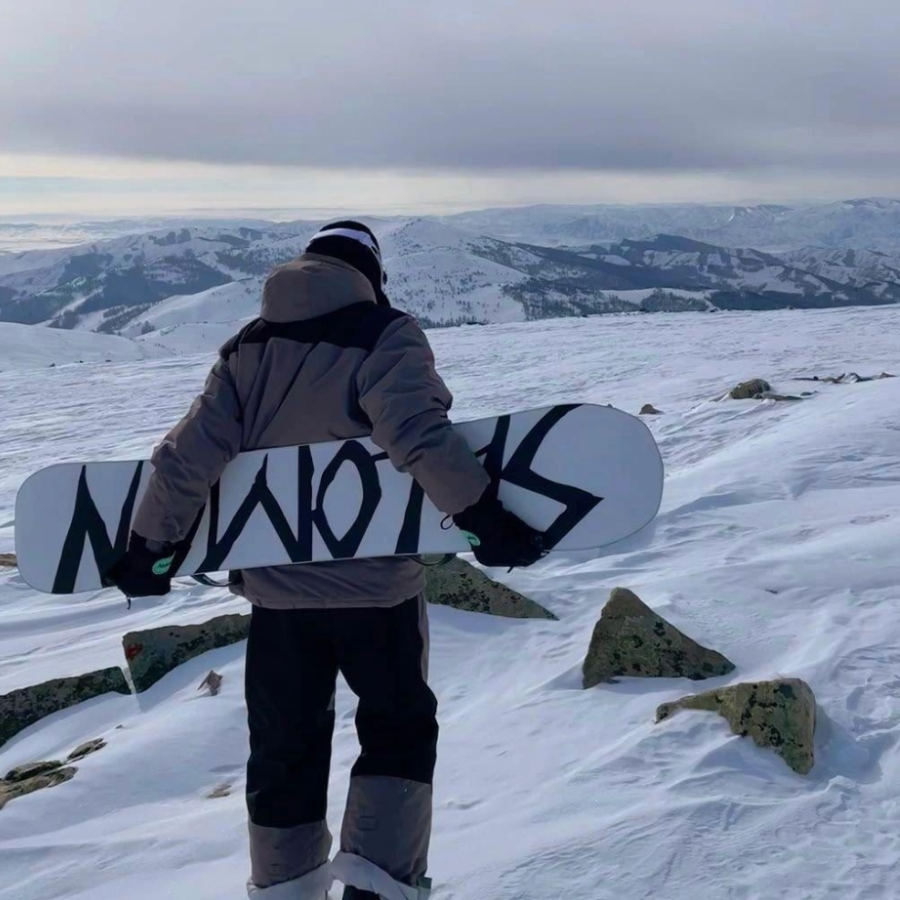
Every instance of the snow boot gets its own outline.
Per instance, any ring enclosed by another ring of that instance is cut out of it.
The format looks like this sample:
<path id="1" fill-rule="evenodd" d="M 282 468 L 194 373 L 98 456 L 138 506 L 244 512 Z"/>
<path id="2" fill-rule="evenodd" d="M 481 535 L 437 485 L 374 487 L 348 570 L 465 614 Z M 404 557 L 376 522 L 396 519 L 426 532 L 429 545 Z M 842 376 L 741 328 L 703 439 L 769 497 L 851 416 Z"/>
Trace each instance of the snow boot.
<path id="1" fill-rule="evenodd" d="M 369 891 L 362 890 L 352 886 L 346 886 L 343 895 L 343 900 L 380 900 L 379 895 Z"/>

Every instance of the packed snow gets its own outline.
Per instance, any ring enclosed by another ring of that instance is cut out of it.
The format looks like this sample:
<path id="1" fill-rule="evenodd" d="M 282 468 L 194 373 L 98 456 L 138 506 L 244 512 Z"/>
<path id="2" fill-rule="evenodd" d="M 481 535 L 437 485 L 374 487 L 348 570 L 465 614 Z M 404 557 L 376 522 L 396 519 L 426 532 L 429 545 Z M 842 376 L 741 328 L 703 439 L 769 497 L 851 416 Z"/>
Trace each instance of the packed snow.
<path id="1" fill-rule="evenodd" d="M 80 363 L 117 362 L 140 359 L 161 355 L 164 351 L 150 342 L 142 345 L 118 336 L 35 327 L 0 321 L 0 373 L 11 370 L 30 369 Z"/>
<path id="2" fill-rule="evenodd" d="M 561 621 L 510 621 L 439 608 L 432 609 L 432 681 L 441 702 L 442 733 L 431 866 L 437 900 L 824 900 L 892 900 L 900 884 L 900 614 L 900 379 L 839 386 L 794 380 L 799 376 L 898 372 L 900 308 L 800 312 L 631 315 L 448 329 L 431 333 L 440 366 L 457 396 L 457 419 L 558 402 L 610 403 L 632 413 L 651 402 L 665 414 L 647 420 L 659 442 L 668 470 L 663 508 L 653 528 L 600 556 L 553 557 L 527 571 L 493 574 L 556 612 Z M 0 773 L 28 761 L 62 757 L 83 740 L 104 736 L 109 747 L 83 760 L 73 781 L 14 801 L 0 813 L 0 900 L 120 900 L 124 897 L 176 900 L 239 900 L 248 871 L 242 788 L 247 739 L 241 692 L 243 646 L 214 651 L 181 667 L 140 697 L 104 697 L 38 723 L 0 748 Z M 0 552 L 14 549 L 14 491 L 29 473 L 53 462 L 144 455 L 200 389 L 210 355 L 0 372 Z M 130 612 L 115 591 L 67 598 L 37 595 L 12 571 L 0 569 L 0 692 L 121 662 L 124 631 L 167 623 L 192 623 L 246 607 L 221 591 L 184 584 L 162 601 L 138 601 Z M 582 692 L 578 672 L 596 619 L 611 587 L 627 586 L 689 635 L 729 656 L 739 667 L 732 676 L 704 683 L 630 679 Z M 693 711 L 654 726 L 656 706 L 700 689 L 781 675 L 808 680 L 820 700 L 816 766 L 807 778 L 794 775 L 780 758 L 732 735 L 719 716 Z M 341 687 L 328 819 L 337 831 L 355 744 L 352 695 Z M 783 393 L 813 393 L 800 403 L 718 400 L 733 383 L 757 375 Z M 214 698 L 196 691 L 210 667 L 225 675 L 222 692 Z M 204 799 L 213 787 L 232 785 L 225 799 Z"/>

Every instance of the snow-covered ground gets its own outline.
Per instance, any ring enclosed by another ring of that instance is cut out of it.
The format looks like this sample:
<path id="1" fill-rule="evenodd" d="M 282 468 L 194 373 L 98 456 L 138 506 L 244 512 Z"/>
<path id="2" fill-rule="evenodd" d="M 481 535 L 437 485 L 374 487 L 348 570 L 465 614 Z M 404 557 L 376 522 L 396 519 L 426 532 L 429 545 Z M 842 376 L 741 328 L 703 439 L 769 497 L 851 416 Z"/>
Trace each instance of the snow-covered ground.
<path id="1" fill-rule="evenodd" d="M 154 357 L 167 353 L 165 349 L 152 341 L 140 344 L 118 336 L 29 326 L 0 321 L 0 374 L 12 370 L 30 370 L 38 368 L 79 363 L 118 362 Z"/>
<path id="2" fill-rule="evenodd" d="M 666 413 L 650 420 L 668 466 L 666 494 L 655 528 L 600 558 L 551 558 L 530 571 L 496 575 L 557 612 L 560 622 L 499 620 L 445 609 L 433 609 L 433 683 L 441 702 L 442 734 L 431 867 L 438 900 L 824 900 L 891 900 L 900 894 L 900 555 L 900 379 L 839 386 L 792 381 L 797 375 L 898 371 L 900 308 L 821 311 L 620 316 L 441 330 L 432 334 L 440 364 L 457 396 L 458 419 L 561 401 L 606 402 L 633 412 L 649 401 Z M 109 747 L 83 761 L 73 782 L 17 800 L 0 812 L 0 900 L 119 900 L 124 897 L 175 900 L 239 900 L 248 868 L 241 787 L 247 742 L 241 696 L 242 646 L 218 650 L 177 670 L 140 697 L 104 697 L 35 725 L 0 749 L 0 769 L 66 753 L 82 740 L 104 736 Z M 31 470 L 64 459 L 129 457 L 147 451 L 200 387 L 211 356 L 0 373 L 0 551 L 13 549 L 14 490 Z M 184 585 L 162 602 L 141 601 L 129 612 L 115 593 L 59 598 L 36 595 L 14 574 L 0 574 L 0 691 L 121 662 L 121 634 L 148 625 L 197 621 L 243 605 L 216 590 Z M 633 679 L 581 692 L 579 666 L 601 606 L 615 585 L 629 586 L 676 625 L 738 663 L 734 676 L 705 684 Z M 804 677 L 821 701 L 816 767 L 806 779 L 793 774 L 778 757 L 730 734 L 723 719 L 697 711 L 654 726 L 656 705 L 703 687 L 779 675 Z M 352 695 L 340 691 L 329 820 L 338 828 L 348 769 L 355 752 Z M 733 382 L 766 376 L 779 391 L 816 390 L 804 403 L 715 401 Z M 212 699 L 195 690 L 211 666 L 224 674 L 223 693 Z M 203 799 L 212 788 L 228 781 L 235 792 L 225 799 Z"/>

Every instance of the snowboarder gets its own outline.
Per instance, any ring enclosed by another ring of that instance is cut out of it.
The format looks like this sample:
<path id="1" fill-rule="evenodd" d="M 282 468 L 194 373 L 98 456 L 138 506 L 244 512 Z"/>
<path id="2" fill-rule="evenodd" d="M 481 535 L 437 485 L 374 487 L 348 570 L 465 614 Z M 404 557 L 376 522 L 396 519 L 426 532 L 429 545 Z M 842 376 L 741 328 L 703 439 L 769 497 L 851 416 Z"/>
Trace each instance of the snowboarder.
<path id="1" fill-rule="evenodd" d="M 428 895 L 426 872 L 432 813 L 432 783 L 438 735 L 435 698 L 427 683 L 428 634 L 422 566 L 410 558 L 397 557 L 248 570 L 233 574 L 233 591 L 253 603 L 246 664 L 246 690 L 251 748 L 247 776 L 251 861 L 250 896 L 256 900 L 322 900 L 335 878 L 346 884 L 344 900 L 418 900 Z M 433 502 L 466 533 L 477 557 L 485 566 L 528 566 L 542 556 L 541 535 L 503 508 L 484 469 L 447 419 L 452 397 L 436 372 L 428 340 L 412 317 L 390 307 L 379 243 L 368 226 L 343 220 L 319 231 L 299 258 L 275 270 L 264 285 L 261 315 L 223 346 L 202 393 L 153 454 L 154 472 L 136 518 L 127 553 L 109 570 L 108 579 L 130 597 L 163 595 L 171 589 L 171 574 L 181 542 L 227 463 L 241 451 L 371 436 L 397 467 L 415 477 Z M 325 820 L 338 671 L 360 699 L 355 721 L 362 751 L 352 770 L 339 854 L 329 863 L 332 839 Z"/>

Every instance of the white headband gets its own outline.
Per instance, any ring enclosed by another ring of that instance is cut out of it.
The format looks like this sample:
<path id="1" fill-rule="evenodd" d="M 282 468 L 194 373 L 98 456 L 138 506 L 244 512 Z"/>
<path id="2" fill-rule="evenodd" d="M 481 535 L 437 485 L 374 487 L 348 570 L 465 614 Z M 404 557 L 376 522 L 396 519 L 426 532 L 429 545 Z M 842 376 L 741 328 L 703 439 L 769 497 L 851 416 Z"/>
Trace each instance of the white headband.
<path id="1" fill-rule="evenodd" d="M 325 229 L 319 232 L 311 238 L 307 246 L 307 250 L 316 240 L 332 237 L 342 237 L 351 239 L 361 243 L 367 247 L 374 253 L 380 264 L 381 258 L 379 247 L 372 237 L 366 232 L 354 229 L 342 228 L 335 228 L 331 229 Z"/>

